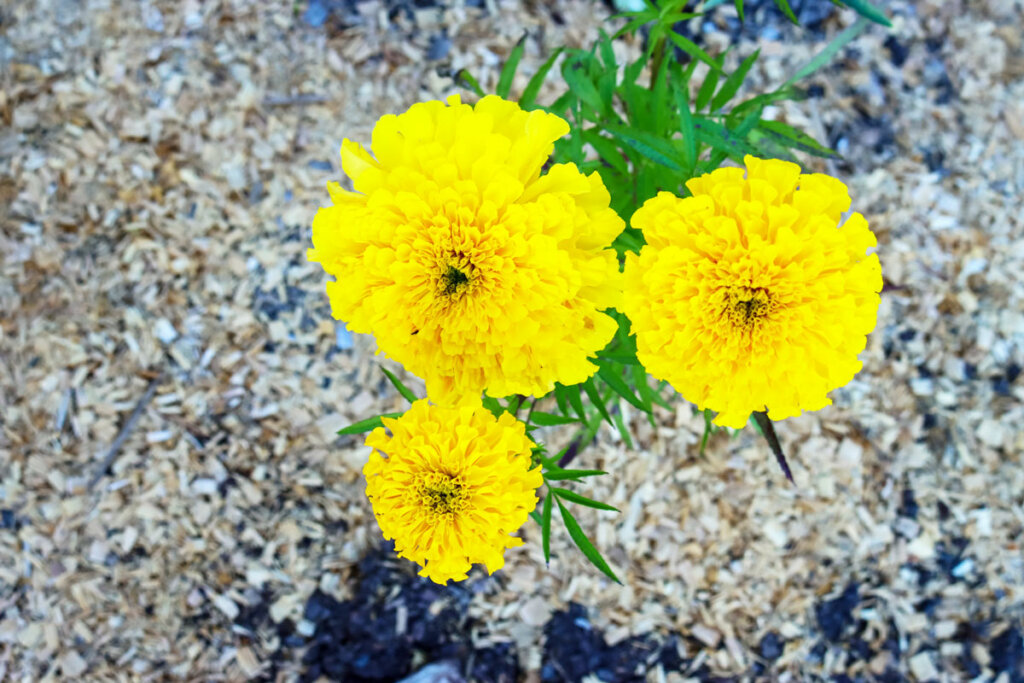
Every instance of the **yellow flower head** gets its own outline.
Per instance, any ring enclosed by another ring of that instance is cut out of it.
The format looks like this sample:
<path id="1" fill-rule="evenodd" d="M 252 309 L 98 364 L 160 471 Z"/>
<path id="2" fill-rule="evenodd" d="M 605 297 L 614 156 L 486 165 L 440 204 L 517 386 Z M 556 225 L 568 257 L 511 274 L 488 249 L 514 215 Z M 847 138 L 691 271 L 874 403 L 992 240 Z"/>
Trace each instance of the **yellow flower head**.
<path id="1" fill-rule="evenodd" d="M 497 418 L 481 406 L 435 407 L 423 399 L 414 403 L 408 412 L 396 419 L 383 419 L 386 428 L 377 428 L 367 438 L 365 443 L 375 449 L 363 471 L 367 481 L 367 493 L 385 538 L 394 540 L 397 553 L 424 567 L 419 574 L 443 585 L 448 579 L 463 580 L 474 563 L 484 564 L 490 574 L 504 566 L 503 550 L 523 544 L 521 539 L 508 535 L 518 529 L 537 504 L 536 490 L 543 482 L 540 468 L 531 469 L 533 442 L 526 436 L 525 425 L 506 413 Z"/>
<path id="2" fill-rule="evenodd" d="M 822 174 L 801 174 L 798 165 L 778 160 L 762 160 L 747 156 L 746 169 L 725 167 L 686 183 L 693 196 L 683 199 L 664 192 L 646 202 L 633 216 L 632 226 L 642 230 L 647 242 L 638 256 L 629 254 L 625 268 L 625 309 L 637 338 L 638 356 L 651 374 L 672 384 L 684 397 L 701 407 L 718 411 L 716 424 L 742 428 L 752 412 L 767 410 L 771 419 L 782 419 L 831 404 L 826 393 L 849 382 L 862 365 L 857 358 L 876 322 L 882 283 L 879 259 L 866 251 L 878 244 L 863 215 L 854 212 L 840 227 L 840 215 L 851 206 L 847 188 L 837 180 Z"/>
<path id="3" fill-rule="evenodd" d="M 517 104 L 489 95 L 470 107 L 456 97 L 414 105 L 406 113 L 381 117 L 372 134 L 373 157 L 359 145 L 346 139 L 341 148 L 342 167 L 353 182 L 355 192 L 346 192 L 335 182 L 328 186 L 334 206 L 319 209 L 313 224 L 313 245 L 308 257 L 338 279 L 326 286 L 335 317 L 345 320 L 354 331 L 374 334 L 380 349 L 425 380 L 430 398 L 445 403 L 486 390 L 494 396 L 548 393 L 556 381 L 569 385 L 585 380 L 597 369 L 586 359 L 605 346 L 615 332 L 615 322 L 602 311 L 620 303 L 621 285 L 615 253 L 606 249 L 623 228 L 622 220 L 609 208 L 609 194 L 596 173 L 586 177 L 572 164 L 557 164 L 541 175 L 555 140 L 569 131 L 568 123 L 553 114 L 522 111 Z"/>

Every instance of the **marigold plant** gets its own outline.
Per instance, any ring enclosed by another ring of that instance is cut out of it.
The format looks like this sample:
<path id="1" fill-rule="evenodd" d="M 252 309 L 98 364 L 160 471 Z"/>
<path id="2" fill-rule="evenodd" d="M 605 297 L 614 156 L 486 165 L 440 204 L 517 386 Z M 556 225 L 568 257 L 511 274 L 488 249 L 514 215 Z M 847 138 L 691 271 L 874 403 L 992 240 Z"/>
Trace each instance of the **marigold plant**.
<path id="1" fill-rule="evenodd" d="M 384 536 L 395 541 L 396 552 L 424 567 L 420 574 L 438 583 L 464 579 L 473 564 L 484 564 L 490 574 L 504 566 L 504 549 L 521 545 L 522 539 L 509 535 L 518 529 L 537 504 L 536 489 L 544 482 L 540 469 L 532 467 L 532 442 L 525 432 L 525 425 L 506 412 L 497 418 L 481 406 L 437 407 L 423 399 L 415 402 L 401 418 L 388 418 L 365 439 L 374 450 L 363 471 L 367 481 L 367 493 Z"/>
<path id="2" fill-rule="evenodd" d="M 643 231 L 648 244 L 638 253 L 627 256 L 625 310 L 637 339 L 637 356 L 654 377 L 668 381 L 685 399 L 718 412 L 715 423 L 741 429 L 753 412 L 766 411 L 774 421 L 831 404 L 826 393 L 849 382 L 862 365 L 857 358 L 875 324 L 882 281 L 878 256 L 866 252 L 877 243 L 862 214 L 854 213 L 840 226 L 840 215 L 851 206 L 846 186 L 825 174 L 803 174 L 795 163 L 746 157 L 746 169 L 723 168 L 687 182 L 692 197 L 682 198 L 664 192 L 646 202 L 633 216 L 632 226 Z"/>
<path id="3" fill-rule="evenodd" d="M 544 559 L 551 561 L 553 520 L 560 519 L 573 543 L 609 580 L 620 580 L 573 514 L 582 508 L 616 512 L 615 508 L 580 493 L 589 481 L 606 473 L 583 452 L 607 424 L 631 450 L 631 416 L 642 414 L 656 427 L 658 406 L 672 411 L 667 384 L 705 411 L 700 453 L 718 427 L 741 428 L 752 418 L 789 481 L 794 480 L 772 422 L 829 405 L 829 393 L 852 379 L 876 319 L 882 282 L 875 238 L 862 214 L 841 218 L 852 204 L 845 185 L 830 176 L 801 172 L 792 154 L 832 157 L 834 152 L 778 117 L 779 103 L 803 97 L 797 82 L 818 71 L 871 21 L 885 23 L 885 16 L 864 0 L 848 2 L 862 17 L 776 89 L 740 95 L 760 53 L 751 51 L 729 72 L 724 53 L 714 56 L 677 30 L 679 24 L 701 16 L 683 0 L 659 0 L 629 13 L 616 36 L 602 35 L 591 48 L 555 50 L 529 79 L 516 102 L 509 100 L 526 39 L 514 46 L 490 96 L 463 70 L 455 78 L 480 98 L 471 106 L 457 97 L 421 103 L 377 121 L 369 150 L 344 139 L 340 159 L 355 191 L 328 184 L 333 205 L 318 210 L 309 257 L 336 279 L 326 286 L 333 314 L 358 332 L 374 334 L 380 350 L 425 381 L 429 404 L 387 369 L 383 371 L 412 409 L 359 420 L 338 434 L 364 434 L 374 450 L 366 467 L 367 492 L 385 537 L 432 580 L 462 579 L 476 562 L 493 571 L 502 566 L 504 550 L 522 542 L 511 535 L 530 514 L 538 524 Z M 558 60 L 563 92 L 542 108 L 535 100 Z M 535 430 L 573 426 L 558 453 L 548 453 Z M 642 30 L 643 54 L 615 48 L 618 36 Z M 706 12 L 723 3 L 697 3 Z"/>
<path id="4" fill-rule="evenodd" d="M 358 144 L 346 139 L 341 148 L 342 165 L 356 192 L 347 192 L 334 182 L 328 186 L 334 205 L 320 210 L 313 221 L 313 247 L 308 257 L 338 279 L 326 285 L 334 315 L 355 331 L 373 334 L 381 350 L 424 379 L 431 399 L 444 403 L 477 397 L 486 389 L 493 397 L 514 394 L 544 395 L 558 382 L 571 385 L 586 379 L 597 369 L 588 359 L 608 343 L 617 325 L 603 310 L 619 305 L 621 286 L 615 253 L 607 248 L 623 228 L 623 222 L 609 207 L 609 195 L 597 173 L 586 176 L 573 164 L 557 164 L 541 174 L 556 139 L 568 132 L 568 123 L 551 113 L 523 111 L 517 104 L 491 95 L 470 107 L 457 97 L 416 104 L 403 114 L 381 117 L 372 134 L 373 157 Z"/>

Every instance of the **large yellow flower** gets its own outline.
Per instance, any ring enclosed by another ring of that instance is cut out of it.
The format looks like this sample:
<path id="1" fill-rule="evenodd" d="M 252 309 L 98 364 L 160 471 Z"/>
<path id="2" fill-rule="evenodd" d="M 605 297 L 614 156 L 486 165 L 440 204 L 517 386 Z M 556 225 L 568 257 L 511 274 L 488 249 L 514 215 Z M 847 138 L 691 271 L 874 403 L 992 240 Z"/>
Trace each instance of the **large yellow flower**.
<path id="1" fill-rule="evenodd" d="M 851 206 L 847 188 L 837 180 L 822 174 L 801 174 L 798 165 L 778 160 L 762 160 L 747 156 L 746 178 L 742 168 L 723 168 L 686 183 L 693 196 L 684 199 L 664 192 L 646 202 L 633 216 L 632 226 L 643 230 L 647 243 L 638 255 L 627 256 L 624 307 L 637 338 L 638 356 L 651 374 L 672 384 L 686 399 L 718 412 L 716 424 L 742 428 L 752 412 L 767 410 L 771 419 L 781 419 L 831 404 L 826 393 L 849 382 L 862 365 L 857 356 L 866 346 L 866 335 L 875 327 L 882 283 L 879 259 L 866 251 L 877 243 L 862 214 L 854 213 L 840 226 L 840 215 Z"/>
<path id="2" fill-rule="evenodd" d="M 473 564 L 483 563 L 491 574 L 504 565 L 503 550 L 523 544 L 521 539 L 508 535 L 518 529 L 537 504 L 536 490 L 543 482 L 540 468 L 531 468 L 533 442 L 526 436 L 525 425 L 506 412 L 497 419 L 482 406 L 435 407 L 423 399 L 414 403 L 408 412 L 396 419 L 383 418 L 385 428 L 377 428 L 367 438 L 365 443 L 375 449 L 364 469 L 368 495 L 385 538 L 394 540 L 397 553 L 424 567 L 419 574 L 439 583 L 464 579 Z"/>
<path id="3" fill-rule="evenodd" d="M 313 224 L 313 245 L 308 257 L 338 279 L 326 285 L 334 316 L 347 322 L 354 331 L 374 334 L 381 350 L 424 379 L 431 399 L 446 402 L 480 394 L 485 388 L 493 396 L 548 393 L 556 381 L 569 385 L 585 380 L 597 368 L 586 359 L 604 347 L 615 332 L 615 322 L 602 311 L 620 303 L 621 285 L 615 253 L 607 248 L 624 225 L 609 207 L 609 195 L 596 172 L 586 177 L 572 164 L 557 164 L 541 175 L 555 140 L 569 131 L 568 123 L 553 114 L 522 111 L 517 104 L 489 95 L 472 107 L 453 96 L 445 103 L 438 101 L 415 104 L 406 113 L 381 117 L 372 134 L 374 159 L 357 143 L 345 139 L 341 151 L 343 169 L 353 181 L 355 192 L 346 192 L 335 182 L 328 186 L 334 205 L 319 210 Z"/>

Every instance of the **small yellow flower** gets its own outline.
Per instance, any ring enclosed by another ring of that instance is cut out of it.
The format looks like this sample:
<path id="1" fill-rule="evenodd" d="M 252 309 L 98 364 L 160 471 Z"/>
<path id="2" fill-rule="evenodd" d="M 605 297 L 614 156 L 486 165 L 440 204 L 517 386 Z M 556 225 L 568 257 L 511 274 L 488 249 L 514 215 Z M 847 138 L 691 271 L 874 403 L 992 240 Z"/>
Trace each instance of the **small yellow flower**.
<path id="1" fill-rule="evenodd" d="M 523 540 L 509 535 L 520 527 L 537 504 L 536 490 L 543 482 L 540 468 L 531 469 L 533 443 L 525 433 L 525 425 L 506 412 L 497 419 L 482 406 L 435 407 L 422 398 L 398 419 L 383 418 L 385 427 L 374 429 L 365 442 L 374 449 L 363 471 L 367 481 L 367 493 L 385 538 L 394 540 L 397 553 L 424 567 L 419 574 L 439 583 L 464 579 L 473 564 L 484 564 L 490 574 L 504 566 L 504 549 L 521 545 Z"/>
<path id="2" fill-rule="evenodd" d="M 647 243 L 638 255 L 628 255 L 625 270 L 625 309 L 637 338 L 638 356 L 651 374 L 672 384 L 687 400 L 718 412 L 717 425 L 743 427 L 752 412 L 767 410 L 772 419 L 782 419 L 831 404 L 826 393 L 849 382 L 862 366 L 857 358 L 876 322 L 882 284 L 879 257 L 866 251 L 878 244 L 863 215 L 854 212 L 840 227 L 840 215 L 851 206 L 847 188 L 838 180 L 822 174 L 801 174 L 798 165 L 778 160 L 761 160 L 748 156 L 746 178 L 742 168 L 722 168 L 686 183 L 693 197 L 681 198 L 664 192 L 646 202 L 633 216 L 632 226 L 643 230 Z"/>
<path id="3" fill-rule="evenodd" d="M 553 389 L 555 381 L 570 385 L 586 380 L 597 368 L 588 360 L 612 338 L 617 325 L 604 311 L 621 303 L 621 280 L 615 253 L 607 248 L 624 226 L 609 204 L 609 195 L 596 172 L 586 177 L 572 164 L 557 164 L 541 175 L 555 140 L 568 132 L 568 123 L 551 113 L 522 111 L 517 104 L 489 95 L 470 107 L 453 95 L 446 103 L 436 101 L 414 104 L 406 113 L 381 117 L 372 134 L 373 156 L 357 144 L 345 139 L 341 151 L 343 169 L 353 181 L 355 192 L 344 191 L 337 182 L 327 185 L 334 205 L 319 210 L 313 223 L 313 245 L 308 256 L 337 279 L 326 286 L 334 316 L 347 322 L 352 330 L 375 335 L 379 349 L 425 380 L 431 399 L 449 403 L 487 391 L 493 396 L 542 395 Z"/>

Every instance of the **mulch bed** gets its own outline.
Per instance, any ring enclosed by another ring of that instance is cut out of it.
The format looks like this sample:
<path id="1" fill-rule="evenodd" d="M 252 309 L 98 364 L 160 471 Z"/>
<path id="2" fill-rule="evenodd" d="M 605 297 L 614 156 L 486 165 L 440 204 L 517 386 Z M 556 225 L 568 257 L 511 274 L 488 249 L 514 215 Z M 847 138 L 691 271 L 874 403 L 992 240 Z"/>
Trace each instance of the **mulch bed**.
<path id="1" fill-rule="evenodd" d="M 376 117 L 454 91 L 451 74 L 464 67 L 492 88 L 502 60 L 525 31 L 526 52 L 514 93 L 557 44 L 588 45 L 609 10 L 590 1 L 425 3 L 389 1 L 85 3 L 37 0 L 0 7 L 0 668 L 0 679 L 395 680 L 437 663 L 446 676 L 528 681 L 633 680 L 1024 680 L 1024 467 L 1024 381 L 1024 213 L 1024 70 L 1019 1 L 893 1 L 894 30 L 871 28 L 808 82 L 810 98 L 770 112 L 837 148 L 842 160 L 806 159 L 807 167 L 842 176 L 879 237 L 885 284 L 878 328 L 869 339 L 864 369 L 828 408 L 778 425 L 796 482 L 788 486 L 756 432 L 715 437 L 700 456 L 703 419 L 687 404 L 657 414 L 657 427 L 621 406 L 638 439 L 629 450 L 607 429 L 576 463 L 611 471 L 584 492 L 621 509 L 621 515 L 585 510 L 578 517 L 625 584 L 616 587 L 590 567 L 563 533 L 553 538 L 551 567 L 545 567 L 535 525 L 499 574 L 440 589 L 389 557 L 363 492 L 361 439 L 334 436 L 343 425 L 403 405 L 379 371 L 372 340 L 351 334 L 330 316 L 319 267 L 305 262 L 313 213 L 328 200 L 324 183 L 341 177 L 337 154 L 342 136 L 366 142 Z M 832 11 L 805 30 L 786 27 L 768 3 L 749 2 L 750 26 L 739 26 L 729 6 L 683 27 L 716 54 L 740 34 L 728 65 L 761 47 L 750 90 L 779 85 L 852 19 L 852 11 Z M 548 441 L 557 448 L 569 435 L 552 428 Z M 623 57 L 641 45 L 619 44 Z"/>

